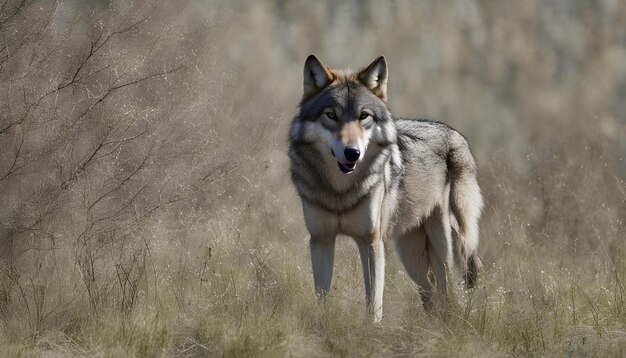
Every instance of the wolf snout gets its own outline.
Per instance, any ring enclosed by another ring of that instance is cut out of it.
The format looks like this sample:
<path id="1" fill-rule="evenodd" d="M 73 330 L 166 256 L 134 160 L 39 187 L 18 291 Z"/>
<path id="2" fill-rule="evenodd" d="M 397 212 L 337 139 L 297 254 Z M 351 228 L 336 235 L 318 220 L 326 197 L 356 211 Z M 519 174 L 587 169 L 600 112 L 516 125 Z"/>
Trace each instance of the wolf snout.
<path id="1" fill-rule="evenodd" d="M 353 147 L 346 147 L 344 151 L 344 155 L 346 159 L 352 162 L 356 162 L 360 157 L 360 152 L 359 148 Z"/>

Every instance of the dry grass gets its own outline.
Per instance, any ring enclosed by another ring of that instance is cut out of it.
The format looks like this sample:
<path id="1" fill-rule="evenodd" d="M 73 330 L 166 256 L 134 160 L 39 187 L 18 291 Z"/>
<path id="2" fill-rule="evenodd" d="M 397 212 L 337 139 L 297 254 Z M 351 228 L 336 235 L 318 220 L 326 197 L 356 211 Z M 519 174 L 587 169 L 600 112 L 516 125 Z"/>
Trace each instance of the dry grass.
<path id="1" fill-rule="evenodd" d="M 624 356 L 626 352 L 626 162 L 626 44 L 626 6 L 621 2 L 550 1 L 488 2 L 301 2 L 263 1 L 252 4 L 224 1 L 172 5 L 165 2 L 8 1 L 0 7 L 0 354 L 15 356 L 64 355 L 137 356 L 325 356 L 511 355 Z M 332 295 L 322 304 L 314 299 L 306 233 L 298 200 L 287 176 L 286 132 L 301 90 L 301 69 L 307 54 L 316 53 L 328 64 L 360 66 L 385 53 L 390 65 L 390 103 L 396 114 L 442 119 L 468 135 L 480 167 L 480 181 L 487 203 L 481 226 L 481 254 L 487 267 L 477 289 L 467 292 L 455 278 L 454 304 L 449 321 L 428 316 L 419 305 L 415 286 L 403 272 L 390 244 L 382 325 L 367 324 L 360 266 L 353 243 L 340 239 Z"/>

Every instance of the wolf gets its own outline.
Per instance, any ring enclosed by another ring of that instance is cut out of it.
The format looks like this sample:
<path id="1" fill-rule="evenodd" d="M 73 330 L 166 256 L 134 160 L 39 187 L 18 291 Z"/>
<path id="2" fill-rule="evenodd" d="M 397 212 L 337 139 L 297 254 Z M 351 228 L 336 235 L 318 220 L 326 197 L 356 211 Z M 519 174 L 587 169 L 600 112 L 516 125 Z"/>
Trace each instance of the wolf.
<path id="1" fill-rule="evenodd" d="M 301 199 L 306 227 L 310 235 L 310 250 L 315 292 L 320 299 L 330 292 L 333 270 L 336 235 L 342 234 L 352 237 L 358 246 L 364 277 L 366 305 L 375 322 L 381 322 L 385 268 L 385 242 L 394 242 L 399 257 L 408 275 L 417 285 L 425 309 L 432 312 L 436 308 L 445 309 L 447 304 L 448 270 L 455 264 L 460 269 L 468 288 L 474 286 L 482 264 L 478 256 L 479 230 L 478 224 L 483 202 L 477 179 L 477 167 L 466 138 L 444 123 L 429 120 L 397 118 L 392 115 L 387 104 L 387 61 L 382 55 L 361 71 L 329 69 L 313 54 L 306 59 L 304 70 L 304 92 L 289 131 L 289 151 L 291 179 Z"/>

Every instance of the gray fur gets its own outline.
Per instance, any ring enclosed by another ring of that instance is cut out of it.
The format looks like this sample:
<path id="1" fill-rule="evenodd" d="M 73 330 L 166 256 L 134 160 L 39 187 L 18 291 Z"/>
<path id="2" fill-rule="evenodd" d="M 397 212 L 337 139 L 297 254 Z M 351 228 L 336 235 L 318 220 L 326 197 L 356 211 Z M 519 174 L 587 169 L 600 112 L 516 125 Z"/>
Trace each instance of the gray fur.
<path id="1" fill-rule="evenodd" d="M 436 304 L 445 306 L 447 290 L 446 270 L 455 262 L 463 274 L 468 287 L 475 283 L 481 263 L 477 255 L 478 237 L 478 221 L 482 207 L 482 199 L 476 179 L 476 165 L 466 140 L 460 133 L 438 121 L 393 118 L 386 104 L 386 82 L 386 62 L 383 56 L 374 62 L 378 68 L 384 68 L 385 74 L 374 90 L 358 80 L 367 74 L 324 69 L 333 76 L 333 80 L 312 97 L 304 98 L 292 123 L 289 151 L 292 180 L 302 200 L 307 227 L 310 233 L 317 296 L 323 297 L 331 287 L 335 235 L 342 234 L 352 236 L 357 242 L 363 263 L 367 302 L 376 322 L 382 317 L 382 285 L 384 273 L 384 255 L 380 249 L 387 238 L 394 240 L 401 259 L 411 278 L 418 284 L 426 308 L 433 308 Z M 343 156 L 335 154 L 348 144 L 360 146 L 363 153 L 351 175 L 340 173 L 334 161 L 342 161 Z M 360 121 L 359 116 L 366 109 L 373 113 L 373 120 Z M 330 107 L 337 119 L 330 120 L 324 116 Z M 347 136 L 344 131 L 349 125 L 358 136 Z"/>

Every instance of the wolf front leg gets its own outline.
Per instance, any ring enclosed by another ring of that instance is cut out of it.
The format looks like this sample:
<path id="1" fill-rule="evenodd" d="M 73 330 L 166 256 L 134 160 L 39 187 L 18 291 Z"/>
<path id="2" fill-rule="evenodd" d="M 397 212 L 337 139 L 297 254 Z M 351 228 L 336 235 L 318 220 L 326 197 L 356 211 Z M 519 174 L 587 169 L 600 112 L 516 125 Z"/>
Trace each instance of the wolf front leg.
<path id="1" fill-rule="evenodd" d="M 311 236 L 310 243 L 310 249 L 315 288 L 315 292 L 318 298 L 324 298 L 330 291 L 333 273 L 335 246 L 338 224 L 337 216 L 323 209 L 303 201 L 303 210 L 306 226 Z"/>
<path id="2" fill-rule="evenodd" d="M 311 235 L 310 246 L 312 266 L 316 296 L 321 299 L 325 297 L 330 291 L 332 280 L 334 264 L 335 242 L 335 236 L 330 237 L 312 236 Z"/>
<path id="3" fill-rule="evenodd" d="M 370 314 L 372 314 L 374 323 L 379 323 L 382 319 L 382 310 L 384 283 L 385 267 L 384 246 L 382 238 L 376 235 L 372 239 L 367 241 L 361 240 L 357 241 L 364 275 L 365 290 L 367 307 Z"/>

